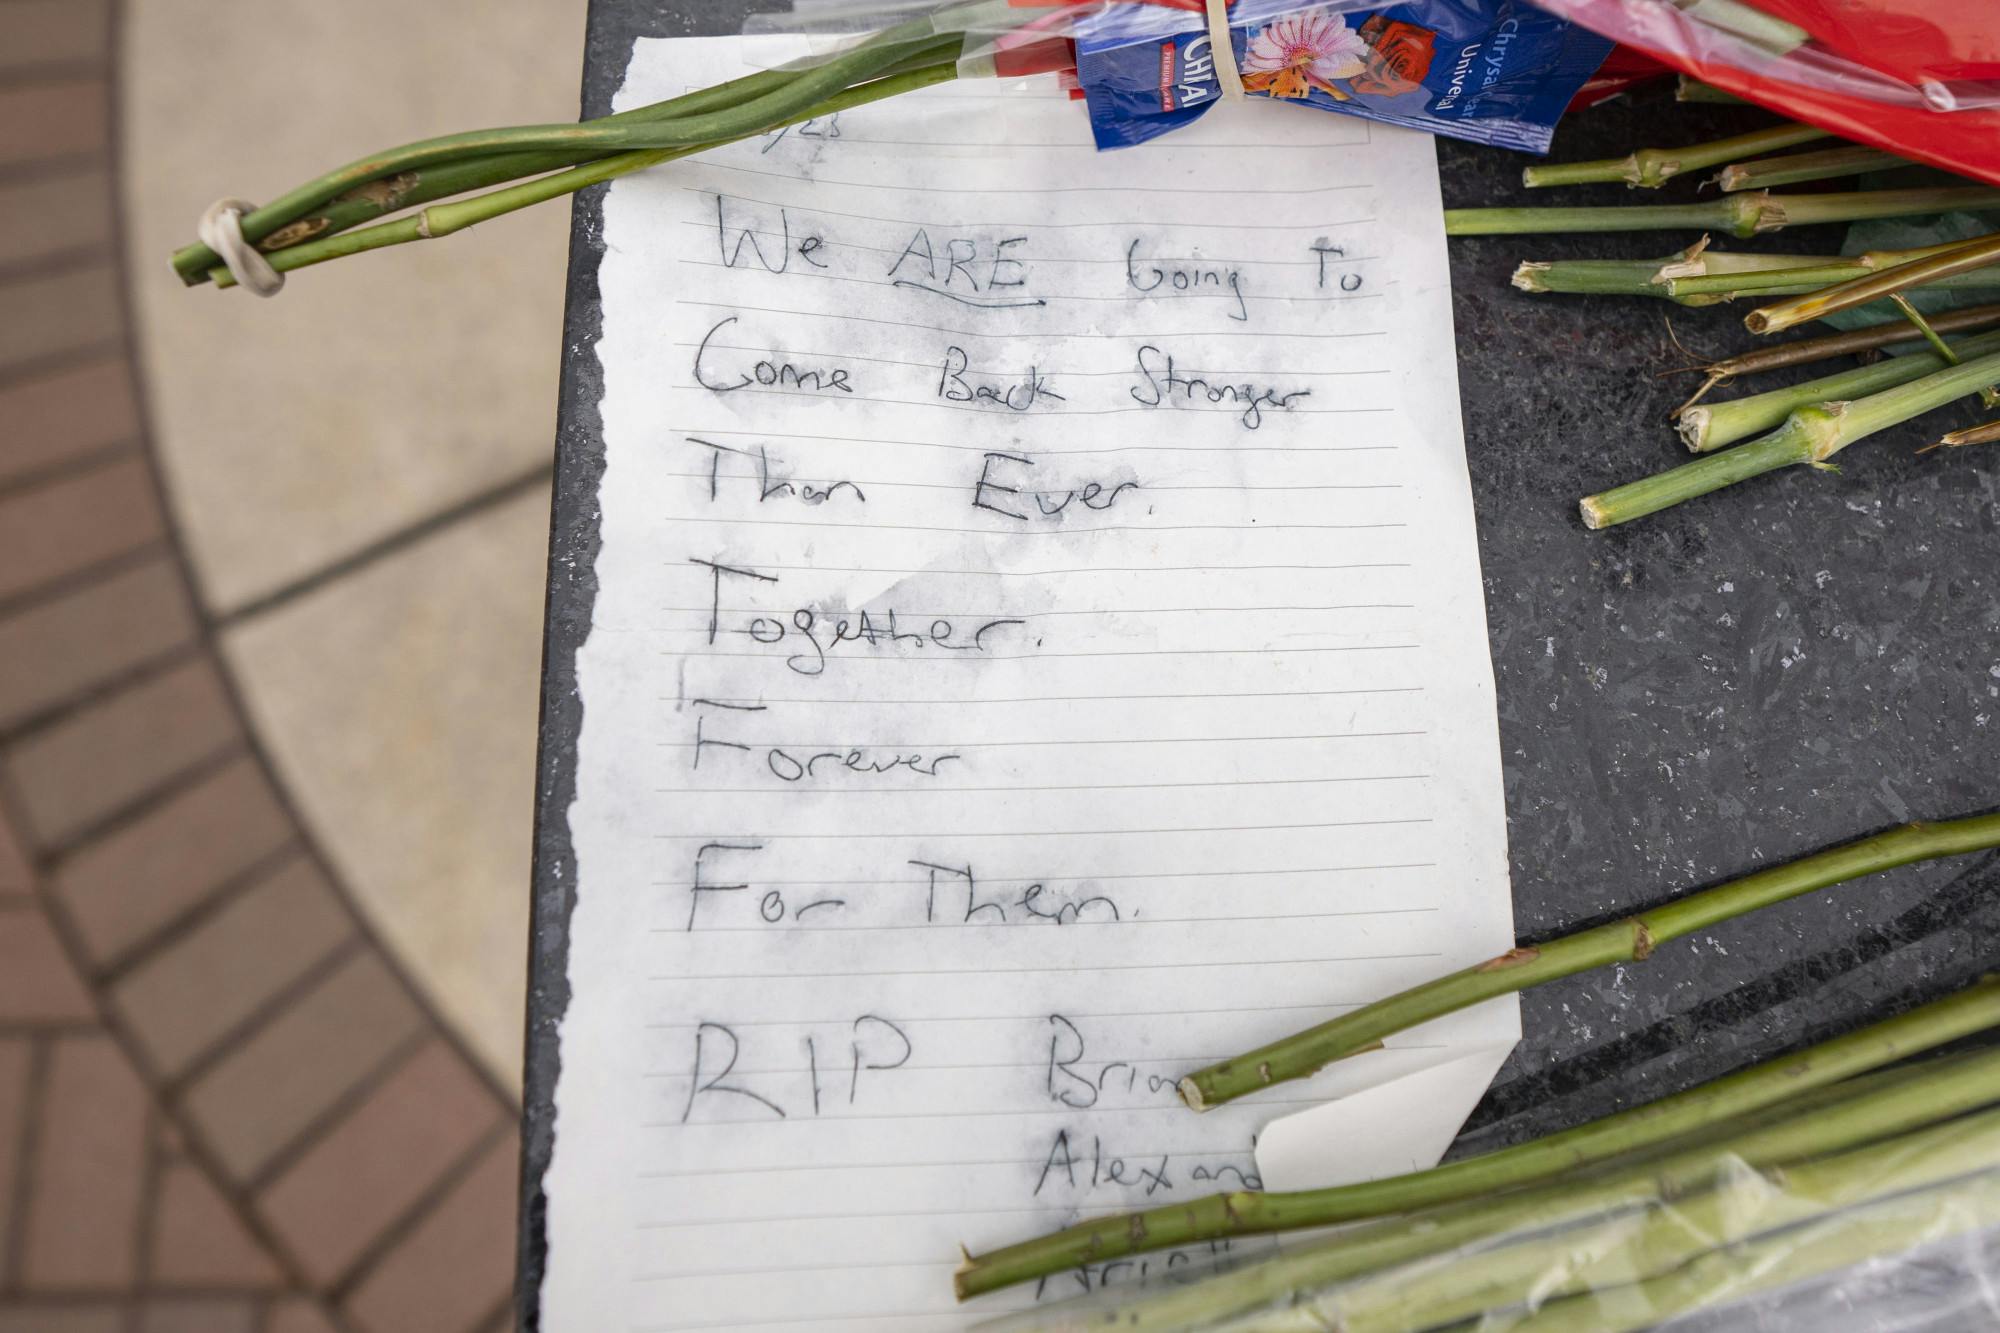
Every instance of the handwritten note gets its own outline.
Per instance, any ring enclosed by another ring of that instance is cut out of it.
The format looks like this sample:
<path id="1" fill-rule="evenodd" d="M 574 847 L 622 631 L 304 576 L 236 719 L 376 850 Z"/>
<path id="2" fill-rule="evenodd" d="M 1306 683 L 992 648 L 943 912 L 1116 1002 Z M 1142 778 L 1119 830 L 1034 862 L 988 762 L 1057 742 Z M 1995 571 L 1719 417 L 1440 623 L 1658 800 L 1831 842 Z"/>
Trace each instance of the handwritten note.
<path id="1" fill-rule="evenodd" d="M 1463 1014 L 1315 1079 L 1197 1117 L 1174 1096 L 1178 1074 L 1509 946 L 1511 925 L 1491 675 L 1462 441 L 1434 155 L 1428 139 L 1282 106 L 1239 106 L 1143 150 L 1097 155 L 1080 111 L 1051 86 L 959 85 L 801 126 L 615 184 L 604 207 L 602 540 L 594 626 L 578 662 L 584 716 L 572 824 L 577 870 L 542 1309 L 550 1333 L 717 1328 L 939 1329 L 1116 1281 L 1185 1281 L 1255 1247 L 1204 1246 L 1076 1272 L 957 1311 L 948 1280 L 958 1257 L 1099 1213 L 1233 1188 L 1404 1170 L 1398 1120 L 1430 1126 L 1406 1151 L 1435 1155 L 1519 1031 L 1512 1001 Z M 619 102 L 627 107 L 733 75 L 770 51 L 732 39 L 640 43 Z M 1325 1111 L 1260 1169 L 1257 1140 L 1276 1117 L 1373 1085 Z"/>

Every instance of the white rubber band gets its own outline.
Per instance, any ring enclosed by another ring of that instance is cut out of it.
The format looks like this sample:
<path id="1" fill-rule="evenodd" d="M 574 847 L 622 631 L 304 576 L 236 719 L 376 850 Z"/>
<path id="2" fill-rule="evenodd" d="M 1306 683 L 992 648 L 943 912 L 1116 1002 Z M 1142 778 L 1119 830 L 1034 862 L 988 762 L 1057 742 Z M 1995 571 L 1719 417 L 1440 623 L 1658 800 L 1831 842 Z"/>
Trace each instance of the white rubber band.
<path id="1" fill-rule="evenodd" d="M 285 277 L 272 266 L 265 256 L 245 239 L 241 227 L 241 217 L 255 210 L 255 205 L 241 199 L 225 198 L 217 201 L 204 212 L 197 228 L 198 238 L 221 258 L 237 284 L 261 297 L 274 297 L 285 285 Z"/>
<path id="2" fill-rule="evenodd" d="M 1234 50 L 1227 13 L 1228 0 L 1206 0 L 1206 15 L 1212 57 L 1222 97 L 1227 100 L 1243 100 L 1245 93 Z"/>

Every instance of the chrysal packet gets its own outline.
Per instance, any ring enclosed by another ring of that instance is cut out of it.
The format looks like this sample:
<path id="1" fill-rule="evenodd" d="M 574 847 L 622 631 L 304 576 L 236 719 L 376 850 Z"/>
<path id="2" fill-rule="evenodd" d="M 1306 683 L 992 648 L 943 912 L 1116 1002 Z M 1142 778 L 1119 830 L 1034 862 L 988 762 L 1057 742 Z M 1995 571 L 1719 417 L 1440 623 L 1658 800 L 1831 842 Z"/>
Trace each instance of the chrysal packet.
<path id="1" fill-rule="evenodd" d="M 1232 47 L 1244 92 L 1478 142 L 1546 153 L 1556 121 L 1615 44 L 1521 0 L 1421 0 L 1385 6 L 1365 0 L 1230 0 L 1227 13 Z M 1198 5 L 1154 2 L 1109 4 L 1076 21 L 1077 72 L 1100 149 L 1141 143 L 1198 117 L 1223 96 L 1207 22 Z"/>

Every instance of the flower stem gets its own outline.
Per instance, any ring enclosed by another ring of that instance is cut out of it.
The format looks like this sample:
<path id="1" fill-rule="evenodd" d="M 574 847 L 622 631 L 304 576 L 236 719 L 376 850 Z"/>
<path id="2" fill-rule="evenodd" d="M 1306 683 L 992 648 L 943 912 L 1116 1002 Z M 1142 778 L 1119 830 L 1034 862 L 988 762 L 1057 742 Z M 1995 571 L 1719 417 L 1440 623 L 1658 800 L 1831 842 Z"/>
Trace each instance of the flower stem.
<path id="1" fill-rule="evenodd" d="M 1762 269 L 1745 272 L 1704 274 L 1663 279 L 1660 283 L 1670 297 L 1721 296 L 1727 299 L 1805 286 L 1814 292 L 1830 285 L 1893 272 L 1897 266 L 1908 267 L 1910 262 L 1891 256 L 1885 259 L 1867 255 L 1834 260 L 1818 266 Z M 1930 284 L 1947 289 L 1973 289 L 2000 286 L 2000 274 L 1985 267 L 1940 276 Z"/>
<path id="2" fill-rule="evenodd" d="M 1770 333 L 1879 299 L 1912 286 L 1935 284 L 1938 280 L 1979 270 L 2000 263 L 2000 233 L 1944 249 L 1874 274 L 1864 274 L 1808 295 L 1751 311 L 1743 322 L 1754 333 Z"/>
<path id="3" fill-rule="evenodd" d="M 1650 1149 L 2000 1022 L 2000 979 L 1993 979 L 1906 1014 L 1647 1105 L 1538 1140 L 1420 1172 L 1323 1189 L 1287 1192 L 1239 1191 L 1088 1222 L 966 1260 L 954 1279 L 961 1299 L 1087 1263 L 1208 1240 L 1322 1226 L 1420 1209 L 1537 1182 L 1627 1153 Z"/>
<path id="4" fill-rule="evenodd" d="M 1892 320 L 1874 325 L 1757 349 L 1686 369 L 1706 372 L 1703 384 L 1675 411 L 1675 417 L 1684 421 L 1686 413 L 1712 389 L 1741 376 L 1806 364 L 1852 353 L 1864 354 L 1895 343 L 1912 341 L 1920 334 L 1906 323 Z M 2000 321 L 2000 304 L 1956 308 L 1939 314 L 1930 321 L 1935 332 L 1956 332 L 1982 328 Z M 1782 420 L 1782 415 L 1752 429 L 1764 429 Z M 1691 441 L 1689 446 L 1697 452 L 1705 451 Z"/>
<path id="5" fill-rule="evenodd" d="M 434 204 L 411 216 L 310 241 L 271 253 L 267 257 L 275 270 L 286 272 L 366 251 L 421 241 L 439 239 L 482 222 L 642 169 L 718 147 L 718 143 L 617 154 L 517 185 L 445 204 Z M 849 89 L 797 114 L 790 124 L 949 81 L 956 76 L 955 63 L 945 63 L 902 73 Z M 226 268 L 217 268 L 209 275 L 220 289 L 236 285 Z"/>
<path id="6" fill-rule="evenodd" d="M 1933 354 L 1913 353 L 1885 358 L 1872 364 L 1758 394 L 1684 409 L 1677 415 L 1678 430 L 1691 451 L 1705 454 L 1780 425 L 1793 410 L 1814 404 L 1862 397 L 1909 382 L 1947 367 L 1943 359 Z M 2000 331 L 1963 338 L 1954 347 L 1961 360 L 2000 352 Z"/>
<path id="7" fill-rule="evenodd" d="M 1946 433 L 1933 447 L 1960 447 L 1986 443 L 2000 442 L 2000 421 L 1995 421 Z"/>
<path id="8" fill-rule="evenodd" d="M 1366 1224 L 1184 1288 L 1084 1300 L 995 1322 L 994 1328 L 1181 1330 L 1286 1301 L 1295 1292 L 1308 1291 L 1527 1228 L 1553 1228 L 1679 1197 L 1713 1184 L 1719 1164 L 1732 1159 L 1757 1168 L 1812 1159 L 1931 1125 L 2000 1100 L 2000 1052 L 1985 1051 L 1872 1075 L 1781 1103 L 1778 1111 L 1724 1129 L 1710 1140 L 1673 1146 L 1662 1155 L 1620 1160 L 1594 1172 L 1568 1175 L 1533 1187 L 1477 1197 Z"/>
<path id="9" fill-rule="evenodd" d="M 1878 149 L 1855 144 L 1833 149 L 1732 163 L 1723 168 L 1712 180 L 1724 193 L 1731 193 L 1912 166 L 1909 159 Z"/>
<path id="10" fill-rule="evenodd" d="M 468 157 L 378 180 L 348 192 L 281 225 L 257 243 L 267 254 L 327 237 L 407 208 L 568 167 L 580 161 L 600 161 L 610 153 L 579 154 L 566 149 L 538 153 L 512 152 Z M 695 112 L 733 107 L 778 87 L 795 73 L 790 70 L 766 70 L 680 97 L 608 116 L 592 124 L 662 121 Z M 196 243 L 176 253 L 172 264 L 187 285 L 199 285 L 221 261 L 207 246 Z M 942 37 L 884 71 L 884 77 L 954 59 L 961 41 Z"/>
<path id="11" fill-rule="evenodd" d="M 1839 261 L 1838 257 L 1811 255 L 1747 254 L 1690 248 L 1664 259 L 1522 261 L 1513 274 L 1512 285 L 1523 291 L 1595 294 L 1661 295 L 1670 275 L 1691 277 L 1715 274 L 1760 274 L 1794 270 L 1816 271 Z"/>
<path id="12" fill-rule="evenodd" d="M 1197 1071 L 1181 1081 L 1183 1098 L 1200 1110 L 1285 1081 L 1306 1076 L 1336 1060 L 1372 1047 L 1390 1035 L 1491 998 L 1613 962 L 1645 960 L 1659 944 L 1774 903 L 1914 861 L 1964 853 L 2000 845 L 2000 813 L 1939 823 L 1907 825 L 1676 899 L 1646 913 L 1532 947 L 1524 947 L 1377 1002 L 1237 1058 Z"/>
<path id="13" fill-rule="evenodd" d="M 290 219 L 258 240 L 259 249 L 269 252 L 339 231 L 412 205 L 569 166 L 577 161 L 577 155 L 566 151 L 537 153 L 509 153 L 470 157 L 365 185 L 333 199 L 318 209 Z M 773 89 L 788 75 L 786 71 L 766 70 L 676 98 L 586 123 L 611 123 L 670 118 L 688 111 L 732 106 Z M 175 253 L 172 265 L 189 286 L 205 281 L 221 258 L 207 246 L 196 242 Z M 246 217 L 246 238 L 252 230 Z"/>
<path id="14" fill-rule="evenodd" d="M 1829 132 L 1810 125 L 1787 123 L 1729 138 L 1677 148 L 1642 148 L 1622 158 L 1532 165 L 1522 170 L 1523 185 L 1533 188 L 1584 183 L 1621 181 L 1635 187 L 1656 188 L 1674 176 L 1830 137 Z"/>
<path id="15" fill-rule="evenodd" d="M 1777 429 L 1762 437 L 1641 480 L 1584 498 L 1579 504 L 1586 526 L 1596 530 L 1630 521 L 1761 474 L 1801 463 L 1826 468 L 1828 459 L 1855 441 L 1992 385 L 2000 376 L 2000 352 L 1928 374 L 1908 383 L 1855 400 L 1826 402 L 1796 408 Z"/>
<path id="16" fill-rule="evenodd" d="M 1445 210 L 1446 233 L 1456 235 L 1603 232 L 1681 228 L 1722 230 L 1742 238 L 1783 227 L 2000 207 L 2000 189 L 1981 187 L 1940 187 L 1920 189 L 1777 195 L 1764 191 L 1745 192 L 1701 202 L 1671 205 L 1485 208 Z"/>
<path id="17" fill-rule="evenodd" d="M 1902 291 L 1890 293 L 1889 299 L 1908 323 L 1916 329 L 1932 347 L 1937 357 L 1948 365 L 1961 364 L 1961 356 L 1941 335 L 1939 331 Z M 1990 409 L 2000 407 L 2000 394 L 1992 384 L 1979 389 L 1979 396 L 1983 405 Z"/>
<path id="18" fill-rule="evenodd" d="M 294 188 L 240 220 L 247 241 L 259 243 L 283 226 L 353 190 L 409 172 L 496 153 L 559 152 L 570 162 L 626 151 L 690 147 L 745 137 L 782 124 L 852 85 L 873 78 L 932 44 L 938 35 L 931 19 L 925 17 L 874 34 L 850 49 L 817 65 L 787 71 L 765 91 L 733 104 L 696 103 L 696 109 L 660 120 L 610 119 L 577 124 L 526 126 L 468 132 L 421 141 L 364 158 Z M 200 267 L 192 249 L 176 257 L 176 269 Z"/>

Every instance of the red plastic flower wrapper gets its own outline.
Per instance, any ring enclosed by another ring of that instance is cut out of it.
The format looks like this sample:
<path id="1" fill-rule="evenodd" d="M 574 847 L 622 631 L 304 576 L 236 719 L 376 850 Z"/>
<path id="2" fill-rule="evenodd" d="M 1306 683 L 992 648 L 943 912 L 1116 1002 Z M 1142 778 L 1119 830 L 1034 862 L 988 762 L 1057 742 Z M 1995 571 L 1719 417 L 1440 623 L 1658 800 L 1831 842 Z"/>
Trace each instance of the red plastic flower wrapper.
<path id="1" fill-rule="evenodd" d="M 1683 9 L 1671 0 L 1536 0 L 1542 7 L 1663 61 L 1677 70 L 1788 116 L 1823 127 L 1842 136 L 2000 185 L 2000 4 L 1985 0 L 1757 0 Z"/>
<path id="2" fill-rule="evenodd" d="M 1674 71 L 1665 64 L 1642 52 L 1627 46 L 1616 46 L 1598 69 L 1579 89 L 1568 107 L 1569 111 L 1579 111 L 1616 97 L 1638 86 L 1672 75 Z"/>

